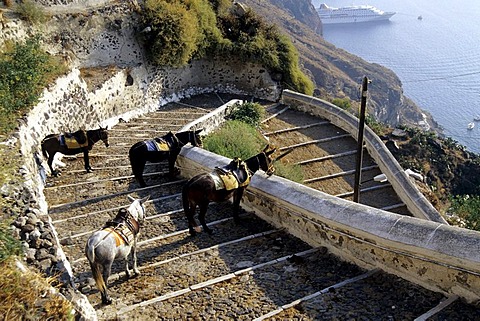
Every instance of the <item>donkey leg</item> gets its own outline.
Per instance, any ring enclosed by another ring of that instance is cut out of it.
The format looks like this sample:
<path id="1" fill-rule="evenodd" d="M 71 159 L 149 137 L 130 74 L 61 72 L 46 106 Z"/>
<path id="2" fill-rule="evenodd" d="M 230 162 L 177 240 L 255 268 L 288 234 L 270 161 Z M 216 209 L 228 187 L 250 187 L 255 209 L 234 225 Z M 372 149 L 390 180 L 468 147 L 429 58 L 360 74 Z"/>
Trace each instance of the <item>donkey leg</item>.
<path id="1" fill-rule="evenodd" d="M 110 272 L 111 265 L 103 265 L 99 263 L 95 262 L 90 262 L 93 277 L 100 292 L 103 305 L 104 304 L 111 304 L 112 301 L 108 294 L 107 289 L 107 282 Z"/>
<path id="2" fill-rule="evenodd" d="M 147 185 L 144 180 L 143 175 L 144 170 L 146 162 L 145 160 L 141 160 L 140 162 L 133 162 L 132 165 L 132 170 L 135 177 L 137 181 L 141 187 L 146 187 Z"/>
<path id="3" fill-rule="evenodd" d="M 129 267 L 129 256 L 128 254 L 125 258 L 125 270 L 127 278 L 131 278 L 132 276 L 132 272 Z"/>
<path id="4" fill-rule="evenodd" d="M 213 234 L 213 230 L 208 227 L 205 220 L 205 216 L 208 208 L 208 202 L 207 202 L 200 204 L 199 220 L 203 228 L 203 230 L 209 234 Z"/>
<path id="5" fill-rule="evenodd" d="M 102 270 L 103 266 L 98 263 L 89 261 L 93 277 L 99 291 L 101 295 L 102 303 L 105 304 L 109 304 L 112 302 L 108 295 L 105 280 L 103 277 Z"/>
<path id="6" fill-rule="evenodd" d="M 169 156 L 169 161 L 168 159 L 169 165 L 169 175 L 172 180 L 181 173 L 179 169 L 175 167 L 176 157 L 177 159 L 178 154 L 172 154 L 172 152 Z"/>
<path id="7" fill-rule="evenodd" d="M 185 208 L 184 211 L 186 215 L 188 223 L 189 233 L 191 236 L 195 236 L 197 233 L 197 231 L 200 232 L 197 224 L 194 217 L 196 206 L 197 205 L 191 205 L 191 203 L 189 208 Z"/>
<path id="8" fill-rule="evenodd" d="M 84 163 L 85 169 L 87 172 L 88 173 L 92 172 L 93 170 L 90 165 L 89 162 L 89 155 L 88 150 L 85 150 L 83 154 L 84 154 Z"/>
<path id="9" fill-rule="evenodd" d="M 102 274 L 104 282 L 104 286 L 102 290 L 101 289 L 102 302 L 105 304 L 109 304 L 113 303 L 111 298 L 108 294 L 107 289 L 108 283 L 108 279 L 111 273 L 111 269 L 113 262 L 112 260 L 111 262 L 107 262 L 104 266 L 103 264 L 103 269 Z"/>
<path id="10" fill-rule="evenodd" d="M 239 215 L 240 203 L 242 196 L 243 196 L 244 188 L 239 188 L 234 192 L 233 199 L 233 215 L 234 221 L 235 223 L 239 223 L 240 221 Z"/>
<path id="11" fill-rule="evenodd" d="M 52 154 L 49 154 L 48 160 L 47 162 L 50 169 L 51 173 L 53 176 L 57 176 L 59 175 L 59 171 L 53 169 L 53 164 L 55 153 L 50 153 Z"/>
<path id="12" fill-rule="evenodd" d="M 133 267 L 134 275 L 136 276 L 140 275 L 140 271 L 137 266 L 137 260 L 136 249 L 136 245 L 137 241 L 135 237 L 134 239 L 134 243 L 132 247 L 132 253 Z"/>

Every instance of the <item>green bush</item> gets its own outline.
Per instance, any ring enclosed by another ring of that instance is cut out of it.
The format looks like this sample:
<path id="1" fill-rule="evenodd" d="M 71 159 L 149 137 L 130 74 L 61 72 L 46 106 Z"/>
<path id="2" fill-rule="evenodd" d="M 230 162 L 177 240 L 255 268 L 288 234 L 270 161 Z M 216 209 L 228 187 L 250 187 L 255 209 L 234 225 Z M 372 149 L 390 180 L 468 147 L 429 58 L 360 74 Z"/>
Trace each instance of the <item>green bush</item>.
<path id="1" fill-rule="evenodd" d="M 213 53 L 215 47 L 219 45 L 224 41 L 221 33 L 217 26 L 217 21 L 216 14 L 213 7 L 211 5 L 207 0 L 193 0 L 185 1 L 188 8 L 194 12 L 198 22 L 199 28 L 197 36 L 197 40 L 196 49 L 193 56 L 200 58 Z"/>
<path id="2" fill-rule="evenodd" d="M 49 55 L 40 47 L 40 37 L 33 37 L 28 39 L 23 43 L 17 42 L 5 48 L 0 54 L 0 96 L 0 134 L 4 134 L 9 132 L 16 127 L 16 120 L 21 113 L 25 112 L 31 107 L 36 104 L 45 86 L 60 74 L 64 72 L 65 68 L 56 58 Z"/>
<path id="3" fill-rule="evenodd" d="M 295 182 L 302 184 L 305 178 L 305 175 L 303 169 L 301 165 L 292 165 L 283 163 L 279 161 L 275 163 L 275 175 L 283 177 Z"/>
<path id="4" fill-rule="evenodd" d="M 389 127 L 384 124 L 376 120 L 374 116 L 367 114 L 365 118 L 365 122 L 367 126 L 371 128 L 377 135 L 382 136 L 387 130 L 388 128 Z"/>
<path id="5" fill-rule="evenodd" d="M 215 153 L 232 159 L 238 157 L 244 160 L 259 153 L 268 143 L 260 133 L 252 126 L 244 122 L 237 120 L 229 120 L 219 129 L 205 138 L 203 146 L 205 149 Z M 279 161 L 274 164 L 275 170 L 275 174 L 299 183 L 303 183 L 304 177 L 302 166 L 285 164 Z"/>
<path id="6" fill-rule="evenodd" d="M 260 123 L 261 119 L 265 116 L 265 109 L 261 105 L 257 103 L 247 102 L 248 103 L 239 104 L 235 107 L 231 113 L 228 118 L 232 120 L 236 120 L 244 122 L 256 128 Z"/>
<path id="7" fill-rule="evenodd" d="M 474 230 L 480 231 L 480 196 L 458 195 L 451 198 L 451 206 L 449 211 L 459 217 L 464 223 L 466 228 Z"/>
<path id="8" fill-rule="evenodd" d="M 188 10 L 184 3 L 175 1 L 170 2 L 162 0 L 147 0 L 145 3 L 144 22 L 151 27 L 151 31 L 147 40 L 147 50 L 153 62 L 158 65 L 179 66 L 185 65 L 192 57 L 197 47 L 199 39 L 199 21 L 195 14 L 192 10 Z"/>
<path id="9" fill-rule="evenodd" d="M 259 153 L 268 143 L 257 131 L 255 128 L 241 121 L 235 120 L 231 120 L 224 123 L 222 127 L 213 133 L 204 138 L 203 145 L 205 149 L 215 153 L 232 159 L 238 157 L 244 160 Z"/>
<path id="10" fill-rule="evenodd" d="M 209 2 L 211 5 L 213 9 L 218 16 L 226 15 L 232 4 L 232 1 L 230 0 L 209 0 Z"/>
<path id="11" fill-rule="evenodd" d="M 273 25 L 269 25 L 248 8 L 243 15 L 236 15 L 233 10 L 229 10 L 232 6 L 231 1 L 221 0 L 146 0 L 143 18 L 144 25 L 152 27 L 146 38 L 146 47 L 152 62 L 158 65 L 177 66 L 183 66 L 193 59 L 216 56 L 226 59 L 234 57 L 243 61 L 249 61 L 263 65 L 267 69 L 280 80 L 285 87 L 307 94 L 313 94 L 314 84 L 302 71 L 299 65 L 299 55 L 289 38 L 285 36 Z"/>
<path id="12" fill-rule="evenodd" d="M 342 108 L 343 110 L 347 110 L 347 111 L 351 109 L 351 103 L 349 98 L 334 98 L 332 101 L 332 103 L 338 107 Z"/>

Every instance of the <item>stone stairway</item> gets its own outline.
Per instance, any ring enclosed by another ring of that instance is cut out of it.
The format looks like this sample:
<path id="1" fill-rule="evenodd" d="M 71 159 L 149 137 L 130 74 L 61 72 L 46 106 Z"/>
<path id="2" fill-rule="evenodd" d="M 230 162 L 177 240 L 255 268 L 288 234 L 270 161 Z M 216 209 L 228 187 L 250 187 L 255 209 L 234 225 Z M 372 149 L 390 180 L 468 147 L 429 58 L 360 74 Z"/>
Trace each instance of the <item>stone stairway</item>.
<path id="1" fill-rule="evenodd" d="M 128 158 L 128 149 L 137 141 L 163 135 L 170 130 L 174 131 L 235 97 L 211 94 L 171 103 L 153 112 L 127 122 L 121 122 L 109 131 L 110 148 L 97 144 L 92 151 L 91 162 L 95 172 L 88 174 L 83 171 L 83 157 L 62 158 L 65 165 L 62 176 L 55 178 L 49 177 L 44 193 L 49 205 L 49 212 L 73 271 L 77 286 L 89 299 L 101 320 L 418 320 L 473 320 L 480 317 L 479 310 L 458 300 L 444 308 L 438 307 L 447 297 L 379 270 L 364 270 L 353 264 L 339 260 L 324 248 L 314 248 L 280 229 L 275 228 L 257 217 L 254 213 L 242 210 L 240 224 L 233 223 L 231 202 L 210 204 L 206 220 L 214 231 L 212 235 L 201 233 L 194 238 L 189 235 L 181 203 L 181 188 L 186 179 L 169 180 L 166 174 L 166 163 L 146 165 L 145 176 L 148 187 L 140 188 L 131 174 Z M 91 272 L 83 251 L 87 238 L 117 213 L 118 209 L 129 204 L 127 194 L 136 197 L 151 196 L 146 205 L 146 219 L 141 229 L 137 255 L 141 276 L 127 280 L 123 268 L 123 262 L 115 262 L 109 282 L 109 292 L 115 301 L 110 306 L 101 305 L 100 295 L 91 277 Z M 341 136 L 324 144 L 309 144 L 307 148 L 312 156 L 303 158 L 307 152 L 292 152 L 286 160 L 297 163 L 316 158 L 347 153 L 354 148 L 353 139 L 331 125 L 327 124 L 281 133 L 271 133 L 281 129 L 299 127 L 298 119 L 302 118 L 302 125 L 324 122 L 307 115 L 294 115 L 288 110 L 267 121 L 268 129 L 266 136 L 281 148 L 310 141 Z M 317 161 L 305 164 L 307 174 L 306 180 L 329 176 L 308 184 L 333 195 L 349 193 L 351 189 L 351 178 L 348 174 L 335 177 L 335 173 L 348 172 L 351 168 L 351 156 L 341 156 L 327 161 Z M 393 195 L 391 201 L 367 205 L 385 207 L 400 203 Z M 364 176 L 365 181 L 378 174 L 378 170 L 371 169 Z M 272 115 L 277 114 L 281 106 L 267 108 Z M 376 165 L 365 154 L 365 167 Z M 436 308 L 441 312 L 429 318 L 429 311 Z M 391 194 L 386 187 L 381 194 Z M 365 201 L 370 200 L 363 193 L 361 199 Z M 408 215 L 398 206 L 398 213 Z"/>

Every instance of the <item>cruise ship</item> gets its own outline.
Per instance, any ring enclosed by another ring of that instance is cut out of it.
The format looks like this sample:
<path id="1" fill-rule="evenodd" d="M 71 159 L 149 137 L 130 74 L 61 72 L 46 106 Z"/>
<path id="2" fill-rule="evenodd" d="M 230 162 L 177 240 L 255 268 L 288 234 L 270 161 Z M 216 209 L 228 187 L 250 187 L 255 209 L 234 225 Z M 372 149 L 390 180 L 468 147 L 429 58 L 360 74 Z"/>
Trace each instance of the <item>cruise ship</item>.
<path id="1" fill-rule="evenodd" d="M 395 14 L 395 12 L 385 12 L 374 7 L 369 5 L 350 6 L 338 8 L 330 7 L 323 3 L 317 9 L 317 11 L 321 20 L 323 24 L 335 24 L 354 23 L 367 22 L 387 20 Z"/>

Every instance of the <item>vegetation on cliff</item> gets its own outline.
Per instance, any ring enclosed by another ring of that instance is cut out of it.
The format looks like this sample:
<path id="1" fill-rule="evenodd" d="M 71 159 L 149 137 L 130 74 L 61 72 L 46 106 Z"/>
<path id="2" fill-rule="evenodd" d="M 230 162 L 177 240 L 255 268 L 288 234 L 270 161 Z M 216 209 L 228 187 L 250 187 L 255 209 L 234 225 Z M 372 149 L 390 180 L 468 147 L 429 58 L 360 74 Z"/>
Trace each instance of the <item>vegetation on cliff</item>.
<path id="1" fill-rule="evenodd" d="M 250 61 L 261 64 L 280 80 L 285 87 L 307 94 L 312 94 L 314 88 L 313 83 L 300 67 L 298 51 L 289 39 L 274 24 L 269 24 L 252 10 L 239 4 L 232 5 L 232 1 L 226 0 L 221 1 L 195 0 L 169 1 L 164 0 L 146 0 L 143 18 L 146 30 L 146 47 L 152 61 L 158 65 L 177 66 L 183 66 L 191 60 L 215 56 L 226 58 L 231 57 L 245 61 Z"/>
<path id="2" fill-rule="evenodd" d="M 395 134 L 394 128 L 377 121 L 373 116 L 367 115 L 366 120 L 367 124 L 378 136 L 382 138 L 393 155 L 404 169 L 410 169 L 425 176 L 422 183 L 417 182 L 417 186 L 434 207 L 441 213 L 450 224 L 466 228 L 480 231 L 480 155 L 470 152 L 462 145 L 450 138 L 441 137 L 433 132 L 427 132 L 407 126 L 400 126 Z M 336 101 L 341 103 L 339 107 L 345 105 L 340 101 Z M 351 109 L 345 108 L 354 113 Z"/>
<path id="3" fill-rule="evenodd" d="M 0 86 L 0 135 L 6 134 L 12 131 L 16 126 L 18 118 L 36 104 L 44 88 L 65 70 L 63 64 L 53 56 L 49 55 L 41 46 L 39 37 L 32 37 L 23 42 L 7 43 L 0 51 Z"/>
<path id="4" fill-rule="evenodd" d="M 396 138 L 397 148 L 390 149 L 403 168 L 411 169 L 423 174 L 428 188 L 424 193 L 439 212 L 445 215 L 450 224 L 480 231 L 480 155 L 470 152 L 462 145 L 450 138 L 442 138 L 432 132 L 425 132 L 414 128 L 404 127 L 406 135 L 400 138 Z"/>
<path id="5" fill-rule="evenodd" d="M 59 296 L 57 291 L 53 290 L 52 286 L 53 278 L 47 278 L 26 269 L 19 268 L 18 262 L 18 258 L 22 253 L 22 248 L 19 240 L 13 237 L 7 221 L 2 221 L 0 224 L 0 287 L 2 290 L 0 292 L 0 314 L 4 320 L 74 320 L 73 308 L 70 302 Z"/>

